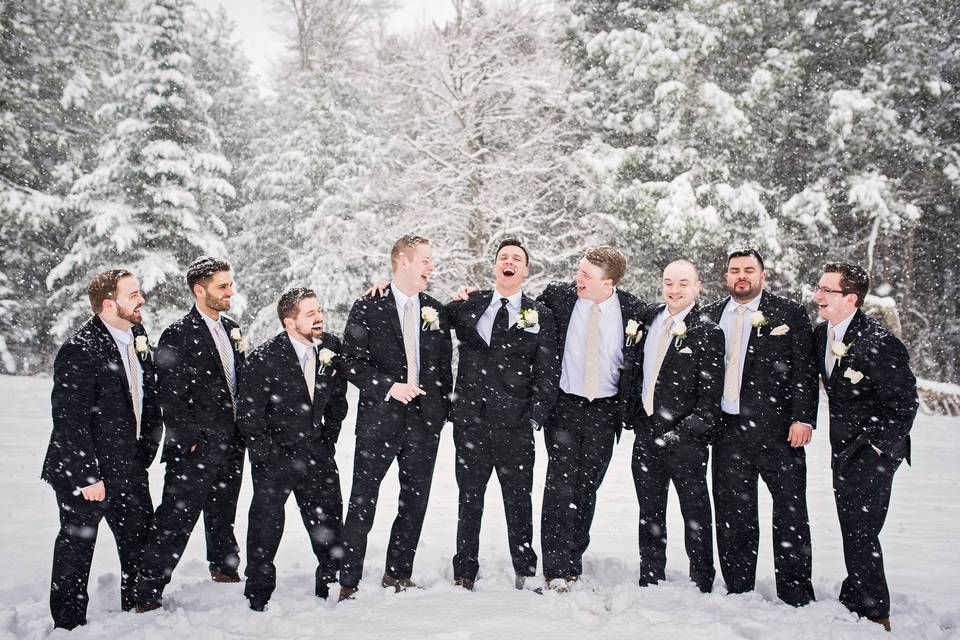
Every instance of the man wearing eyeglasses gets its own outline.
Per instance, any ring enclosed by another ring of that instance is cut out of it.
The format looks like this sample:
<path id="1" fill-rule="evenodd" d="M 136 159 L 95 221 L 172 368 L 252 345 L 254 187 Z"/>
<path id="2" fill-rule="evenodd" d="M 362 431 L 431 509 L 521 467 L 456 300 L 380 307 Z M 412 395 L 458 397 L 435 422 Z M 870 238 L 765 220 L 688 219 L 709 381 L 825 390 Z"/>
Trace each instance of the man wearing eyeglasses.
<path id="1" fill-rule="evenodd" d="M 826 320 L 815 329 L 814 344 L 829 404 L 833 483 L 842 537 L 847 576 L 842 583 L 839 599 L 849 610 L 890 630 L 890 601 L 879 537 L 888 510 L 894 473 L 903 460 L 910 461 L 910 431 L 919 406 L 914 374 L 910 370 L 908 353 L 903 343 L 879 323 L 863 313 L 861 308 L 870 285 L 869 275 L 861 267 L 846 263 L 829 263 L 824 268 L 815 296 L 820 316 Z"/>
<path id="2" fill-rule="evenodd" d="M 726 345 L 721 415 L 713 446 L 712 479 L 720 567 L 729 594 L 754 590 L 759 536 L 758 501 L 758 477 L 763 480 L 771 494 L 775 573 L 778 598 L 793 606 L 802 606 L 813 600 L 810 528 L 806 500 L 806 471 L 804 446 L 810 443 L 817 413 L 818 389 L 812 346 L 810 319 L 801 304 L 765 291 L 766 273 L 761 255 L 752 248 L 729 254 L 725 280 L 730 296 L 705 307 L 705 313 L 724 330 Z"/>

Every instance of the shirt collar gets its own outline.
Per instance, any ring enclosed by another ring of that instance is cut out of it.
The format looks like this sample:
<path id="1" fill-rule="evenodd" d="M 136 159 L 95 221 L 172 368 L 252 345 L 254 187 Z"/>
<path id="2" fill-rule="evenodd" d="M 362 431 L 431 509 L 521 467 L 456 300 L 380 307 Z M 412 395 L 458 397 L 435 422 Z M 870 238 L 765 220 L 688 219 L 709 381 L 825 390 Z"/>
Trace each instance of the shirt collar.
<path id="1" fill-rule="evenodd" d="M 211 318 L 204 313 L 195 306 L 200 317 L 204 320 L 207 325 L 211 327 L 222 326 L 221 322 L 222 318 L 222 313 L 221 316 L 221 320 L 216 320 Z"/>
<path id="2" fill-rule="evenodd" d="M 676 314 L 671 316 L 675 324 L 684 321 L 686 317 L 696 304 L 696 301 Z M 670 315 L 668 307 L 665 306 L 661 313 L 659 321 L 662 322 L 669 315 Z"/>
<path id="3" fill-rule="evenodd" d="M 731 296 L 730 303 L 727 305 L 726 312 L 736 312 L 741 305 L 752 311 L 758 311 L 762 296 L 762 294 L 743 304 L 737 303 Z"/>
<path id="4" fill-rule="evenodd" d="M 489 305 L 491 307 L 499 307 L 501 304 L 501 298 L 506 297 L 508 300 L 508 307 L 509 307 L 515 310 L 520 310 L 522 299 L 522 290 L 510 296 L 505 296 L 495 289 Z"/>
<path id="5" fill-rule="evenodd" d="M 294 348 L 299 362 L 303 363 L 308 350 L 310 347 L 299 340 L 296 339 L 287 332 L 287 336 Z M 314 340 L 313 347 L 315 349 L 318 343 L 318 342 Z"/>
<path id="6" fill-rule="evenodd" d="M 131 330 L 122 331 L 103 321 L 104 325 L 113 338 L 119 343 L 126 347 L 133 341 L 133 335 Z"/>
<path id="7" fill-rule="evenodd" d="M 849 317 L 835 325 L 828 322 L 828 333 L 832 328 L 836 336 L 840 337 L 845 336 L 846 331 L 856 314 L 855 312 L 849 316 Z"/>
<path id="8" fill-rule="evenodd" d="M 390 287 L 397 301 L 398 309 L 403 310 L 409 300 L 414 299 L 418 301 L 418 295 L 416 294 L 409 296 L 405 294 L 391 280 Z"/>

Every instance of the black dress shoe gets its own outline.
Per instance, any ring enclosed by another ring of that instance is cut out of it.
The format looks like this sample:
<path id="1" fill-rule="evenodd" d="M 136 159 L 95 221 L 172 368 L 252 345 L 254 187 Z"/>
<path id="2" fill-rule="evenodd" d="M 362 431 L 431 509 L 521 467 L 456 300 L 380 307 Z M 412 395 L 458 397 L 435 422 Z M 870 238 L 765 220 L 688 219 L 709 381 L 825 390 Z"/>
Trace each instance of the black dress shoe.
<path id="1" fill-rule="evenodd" d="M 222 583 L 238 583 L 242 580 L 237 572 L 226 573 L 211 569 L 210 572 L 211 579 L 215 582 Z"/>
<path id="2" fill-rule="evenodd" d="M 253 611 L 260 612 L 264 612 L 266 605 L 266 601 L 251 599 L 249 602 L 249 608 Z"/>
<path id="3" fill-rule="evenodd" d="M 315 596 L 324 600 L 328 599 L 329 595 L 329 587 L 327 583 L 318 583 L 315 588 Z"/>
<path id="4" fill-rule="evenodd" d="M 340 592 L 338 599 L 338 602 L 342 602 L 348 600 L 355 600 L 355 595 L 358 591 L 358 587 L 352 587 L 342 586 Z"/>
<path id="5" fill-rule="evenodd" d="M 161 608 L 162 604 L 160 601 L 151 601 L 153 602 L 144 603 L 136 606 L 136 613 L 144 613 L 155 610 Z"/>

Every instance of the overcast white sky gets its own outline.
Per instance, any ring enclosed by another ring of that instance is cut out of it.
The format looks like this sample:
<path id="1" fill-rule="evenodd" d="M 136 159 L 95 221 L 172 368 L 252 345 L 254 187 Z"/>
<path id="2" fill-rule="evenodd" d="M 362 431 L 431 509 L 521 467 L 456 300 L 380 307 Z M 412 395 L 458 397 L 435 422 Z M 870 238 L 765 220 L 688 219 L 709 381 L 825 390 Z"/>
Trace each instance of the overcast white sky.
<path id="1" fill-rule="evenodd" d="M 252 72 L 257 76 L 262 88 L 272 61 L 278 57 L 282 50 L 280 39 L 273 27 L 279 18 L 270 11 L 266 0 L 196 0 L 197 4 L 214 11 L 219 6 L 224 6 L 237 25 L 236 36 L 240 41 L 252 67 Z M 453 15 L 450 0 L 400 0 L 401 7 L 393 16 L 391 26 L 399 32 L 430 20 L 442 22 Z"/>

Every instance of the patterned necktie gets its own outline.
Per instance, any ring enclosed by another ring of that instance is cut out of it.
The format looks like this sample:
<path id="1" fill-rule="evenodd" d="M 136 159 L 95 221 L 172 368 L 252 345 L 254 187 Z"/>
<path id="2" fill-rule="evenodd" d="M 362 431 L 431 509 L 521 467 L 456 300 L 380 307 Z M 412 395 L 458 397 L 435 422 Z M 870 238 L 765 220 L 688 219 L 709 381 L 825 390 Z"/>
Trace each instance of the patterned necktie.
<path id="1" fill-rule="evenodd" d="M 652 374 L 652 378 L 648 386 L 647 392 L 643 400 L 643 404 L 644 410 L 647 416 L 653 415 L 653 402 L 655 389 L 660 370 L 671 339 L 671 331 L 673 324 L 673 317 L 668 315 L 665 319 L 663 331 L 657 344 L 657 349 Z"/>
<path id="2" fill-rule="evenodd" d="M 236 416 L 236 391 L 235 384 L 233 380 L 232 369 L 229 356 L 230 348 L 227 342 L 227 337 L 221 324 L 218 321 L 218 327 L 213 333 L 216 345 L 222 366 L 222 370 L 231 398 L 231 404 L 235 418 Z"/>
<path id="3" fill-rule="evenodd" d="M 599 362 L 600 358 L 599 347 L 599 330 L 600 308 L 598 304 L 594 303 L 591 308 L 591 313 L 587 329 L 584 374 L 584 385 L 585 397 L 592 401 L 597 397 L 599 390 Z"/>
<path id="4" fill-rule="evenodd" d="M 140 434 L 142 413 L 140 393 L 139 368 L 136 361 L 137 357 L 134 342 L 132 339 L 127 345 L 128 377 L 129 388 L 136 424 L 136 431 L 138 438 Z"/>
<path id="5" fill-rule="evenodd" d="M 316 378 L 316 352 L 314 347 L 310 347 L 306 353 L 303 369 L 303 373 L 308 392 L 311 401 L 313 403 Z"/>
<path id="6" fill-rule="evenodd" d="M 741 304 L 736 312 L 736 319 L 733 330 L 730 336 L 726 354 L 726 365 L 724 378 L 723 397 L 729 403 L 738 403 L 740 394 L 740 358 L 743 323 L 746 306 Z"/>
<path id="7" fill-rule="evenodd" d="M 509 317 L 509 312 L 507 306 L 509 302 L 508 298 L 502 297 L 500 300 L 502 306 L 497 312 L 493 323 L 490 346 L 498 346 L 504 342 L 505 335 L 508 329 Z"/>
<path id="8" fill-rule="evenodd" d="M 827 352 L 827 356 L 829 359 L 828 374 L 828 378 L 830 377 L 837 361 L 837 359 L 833 353 L 833 346 L 836 340 L 836 334 L 835 329 L 831 328 L 828 332 Z"/>
<path id="9" fill-rule="evenodd" d="M 408 299 L 404 309 L 403 331 L 403 338 L 407 369 L 407 383 L 413 385 L 418 385 L 418 379 L 416 341 L 416 333 L 418 330 L 417 322 L 414 316 L 414 304 L 412 299 Z"/>

